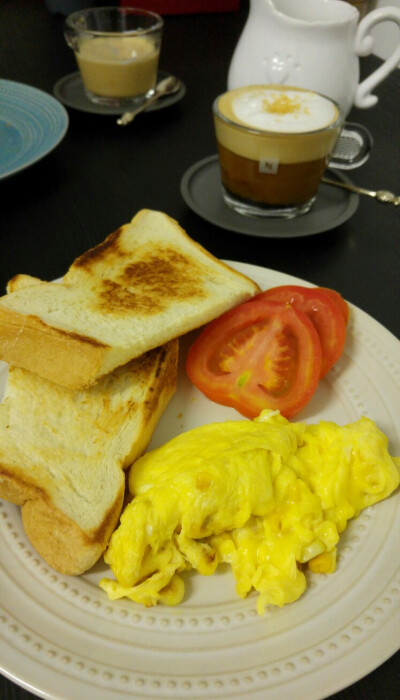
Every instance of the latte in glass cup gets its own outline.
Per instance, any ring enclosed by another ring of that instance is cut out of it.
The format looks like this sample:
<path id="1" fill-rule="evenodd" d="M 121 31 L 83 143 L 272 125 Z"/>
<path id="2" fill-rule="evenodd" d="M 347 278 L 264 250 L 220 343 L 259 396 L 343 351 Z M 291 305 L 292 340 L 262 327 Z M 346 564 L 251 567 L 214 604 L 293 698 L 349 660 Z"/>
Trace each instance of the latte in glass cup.
<path id="1" fill-rule="evenodd" d="M 64 20 L 64 35 L 69 46 L 74 52 L 86 97 L 95 104 L 124 111 L 134 108 L 153 92 L 156 84 L 164 20 L 157 13 L 132 7 L 101 6 L 74 12 Z"/>
<path id="2" fill-rule="evenodd" d="M 231 90 L 218 97 L 214 102 L 213 111 L 224 199 L 228 206 L 240 213 L 252 216 L 293 218 L 310 210 L 314 202 L 321 179 L 337 141 L 343 122 L 343 116 L 338 105 L 329 98 L 312 91 L 282 85 L 253 85 Z"/>
<path id="3" fill-rule="evenodd" d="M 116 98 L 127 98 L 146 93 L 155 86 L 159 56 L 159 45 L 151 37 L 131 36 L 88 38 L 82 41 L 79 48 L 75 55 L 85 87 L 94 95 Z"/>

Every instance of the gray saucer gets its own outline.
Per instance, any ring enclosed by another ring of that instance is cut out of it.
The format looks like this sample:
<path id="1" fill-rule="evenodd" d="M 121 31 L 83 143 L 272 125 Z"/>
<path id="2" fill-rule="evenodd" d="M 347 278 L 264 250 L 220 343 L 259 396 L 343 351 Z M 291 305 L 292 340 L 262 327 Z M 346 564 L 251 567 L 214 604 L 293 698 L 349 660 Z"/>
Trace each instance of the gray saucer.
<path id="1" fill-rule="evenodd" d="M 96 104 L 90 101 L 85 93 L 80 73 L 79 71 L 63 77 L 53 86 L 53 92 L 54 96 L 67 106 L 78 110 L 93 113 L 107 115 L 121 115 L 121 109 L 119 108 L 104 106 Z M 181 87 L 176 93 L 159 98 L 156 102 L 149 106 L 144 112 L 156 111 L 172 105 L 182 99 L 186 92 L 186 88 L 183 83 Z M 157 82 L 171 75 L 163 71 L 159 71 L 157 77 Z"/>
<path id="2" fill-rule="evenodd" d="M 321 183 L 316 200 L 311 210 L 306 214 L 293 219 L 264 219 L 250 218 L 237 213 L 226 205 L 222 197 L 218 156 L 214 155 L 198 162 L 188 169 L 181 180 L 181 194 L 187 205 L 197 214 L 208 221 L 222 228 L 247 235 L 270 238 L 291 238 L 308 236 L 326 231 L 335 228 L 351 217 L 357 209 L 359 202 L 359 196 L 341 189 L 327 185 Z M 350 179 L 341 172 L 336 170 L 329 173 L 345 183 L 351 183 Z"/>

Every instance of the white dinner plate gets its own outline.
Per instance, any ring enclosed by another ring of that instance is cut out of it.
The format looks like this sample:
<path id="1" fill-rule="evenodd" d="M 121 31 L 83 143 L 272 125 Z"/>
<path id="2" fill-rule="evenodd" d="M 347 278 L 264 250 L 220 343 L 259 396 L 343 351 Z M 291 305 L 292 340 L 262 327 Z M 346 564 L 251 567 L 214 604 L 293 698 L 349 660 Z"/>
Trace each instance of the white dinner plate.
<path id="1" fill-rule="evenodd" d="M 19 507 L 0 501 L 0 672 L 43 698 L 71 700 L 192 699 L 266 700 L 319 700 L 349 685 L 379 666 L 400 647 L 400 506 L 398 493 L 364 512 L 350 524 L 340 540 L 337 572 L 329 576 L 309 574 L 307 592 L 297 601 L 280 609 L 270 606 L 262 618 L 256 613 L 256 593 L 243 600 L 235 594 L 233 577 L 227 568 L 208 578 L 190 571 L 186 578 L 186 596 L 181 606 L 145 608 L 128 600 L 110 602 L 97 583 L 109 571 L 101 560 L 91 572 L 79 577 L 66 577 L 50 569 L 32 548 L 22 529 Z M 388 435 L 391 454 L 400 454 L 400 343 L 391 333 L 358 308 L 352 306 L 344 355 L 320 383 L 315 396 L 297 419 L 313 423 L 322 418 L 345 424 L 367 414 Z M 190 336 L 182 341 L 181 366 L 177 392 L 157 427 L 151 446 L 160 445 L 180 432 L 208 422 L 228 418 L 243 419 L 234 411 L 209 402 L 186 378 L 182 365 Z M 264 288 L 280 284 L 307 283 L 287 275 L 251 265 L 231 263 L 236 268 L 254 279 Z M 2 365 L 2 382 L 6 379 L 6 365 Z"/>
<path id="2" fill-rule="evenodd" d="M 45 92 L 28 85 L 8 80 L 0 80 L 0 180 L 8 177 L 32 165 L 52 151 L 61 141 L 67 132 L 69 121 L 67 112 L 57 99 Z"/>

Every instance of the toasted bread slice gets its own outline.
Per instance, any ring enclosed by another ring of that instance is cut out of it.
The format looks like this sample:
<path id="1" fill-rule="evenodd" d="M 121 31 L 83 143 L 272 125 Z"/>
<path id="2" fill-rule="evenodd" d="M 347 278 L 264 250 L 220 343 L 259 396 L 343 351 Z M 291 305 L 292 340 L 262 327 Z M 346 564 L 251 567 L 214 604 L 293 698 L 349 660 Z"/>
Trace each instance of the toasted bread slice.
<path id="1" fill-rule="evenodd" d="M 208 322 L 230 308 L 250 298 L 259 291 L 258 285 L 215 258 L 186 234 L 173 219 L 159 212 L 143 210 L 129 223 L 112 234 L 102 243 L 85 253 L 74 262 L 60 284 L 30 283 L 31 278 L 22 275 L 24 283 L 16 290 L 0 298 L 0 358 L 12 365 L 27 369 L 64 386 L 79 389 L 90 385 L 115 368 L 148 351 Z"/>
<path id="2" fill-rule="evenodd" d="M 118 522 L 123 503 L 125 488 L 124 470 L 145 450 L 159 419 L 175 389 L 176 383 L 178 341 L 174 340 L 160 348 L 154 349 L 104 377 L 88 390 L 74 391 L 56 384 L 24 369 L 10 367 L 5 396 L 0 407 L 0 497 L 21 506 L 24 529 L 33 545 L 46 562 L 61 573 L 75 575 L 86 571 L 98 560 Z"/>

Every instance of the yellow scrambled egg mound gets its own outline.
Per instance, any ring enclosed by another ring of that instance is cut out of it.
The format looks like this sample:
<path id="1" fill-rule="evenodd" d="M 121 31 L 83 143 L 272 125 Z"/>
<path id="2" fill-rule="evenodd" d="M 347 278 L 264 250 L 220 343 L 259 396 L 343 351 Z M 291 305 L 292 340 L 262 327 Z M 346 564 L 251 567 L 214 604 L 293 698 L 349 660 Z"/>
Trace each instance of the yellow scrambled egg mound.
<path id="1" fill-rule="evenodd" d="M 129 487 L 133 498 L 122 514 L 120 526 L 113 534 L 105 558 L 117 580 L 104 579 L 99 583 L 112 600 L 125 596 L 148 607 L 160 602 L 171 605 L 179 604 L 184 596 L 183 570 L 194 569 L 204 575 L 213 574 L 220 561 L 231 565 L 239 596 L 244 597 L 253 589 L 259 593 L 257 608 L 261 615 L 269 604 L 281 606 L 296 600 L 305 591 L 306 581 L 303 569 L 306 564 L 314 571 L 328 573 L 335 571 L 337 542 L 349 519 L 358 515 L 361 510 L 385 498 L 397 488 L 400 478 L 400 458 L 392 458 L 387 451 L 387 439 L 371 420 L 365 417 L 352 424 L 341 427 L 331 422 L 321 422 L 316 425 L 289 422 L 277 413 L 266 410 L 254 421 L 230 421 L 206 425 L 182 434 L 161 447 L 146 454 L 135 463 L 130 472 Z"/>

